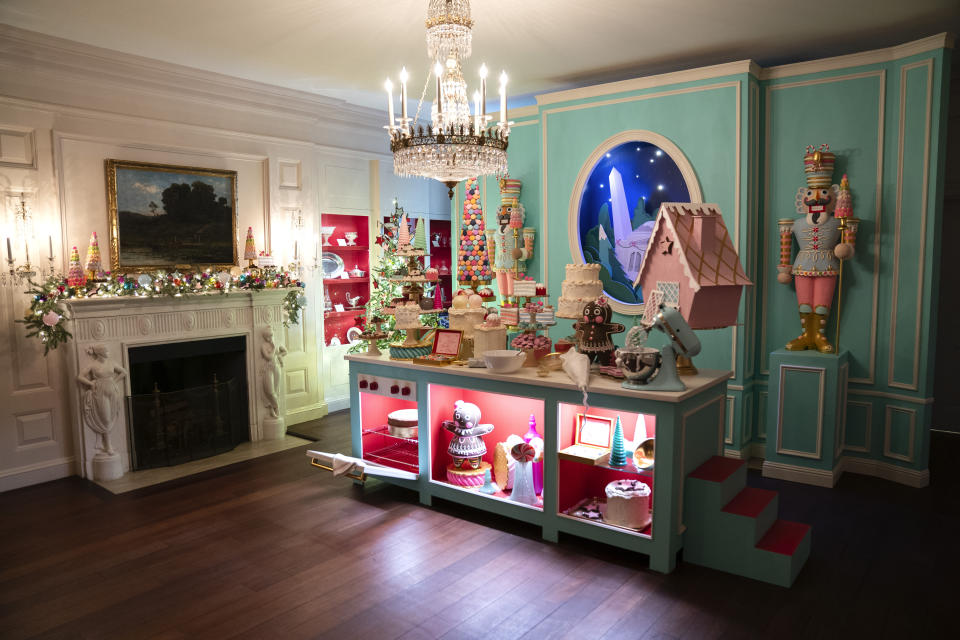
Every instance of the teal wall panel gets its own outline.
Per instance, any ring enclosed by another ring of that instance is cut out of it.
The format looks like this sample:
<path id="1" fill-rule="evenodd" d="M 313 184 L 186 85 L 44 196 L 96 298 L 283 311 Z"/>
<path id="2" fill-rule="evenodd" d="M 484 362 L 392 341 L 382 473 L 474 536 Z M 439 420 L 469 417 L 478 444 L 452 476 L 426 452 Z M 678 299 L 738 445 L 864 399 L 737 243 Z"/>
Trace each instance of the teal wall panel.
<path id="1" fill-rule="evenodd" d="M 873 406 L 872 402 L 859 400 L 848 400 L 846 407 L 846 420 L 841 438 L 841 442 L 844 452 L 853 451 L 869 454 L 871 441 L 870 436 L 872 428 Z"/>
<path id="2" fill-rule="evenodd" d="M 824 389 L 826 373 L 823 369 L 818 369 L 784 366 L 781 373 L 783 380 L 781 387 L 784 391 L 776 427 L 780 438 L 778 442 L 778 451 L 790 451 L 819 458 L 824 418 Z"/>
<path id="3" fill-rule="evenodd" d="M 907 462 L 912 462 L 915 456 L 916 414 L 915 410 L 901 407 L 887 406 L 884 427 L 884 456 Z"/>
<path id="4" fill-rule="evenodd" d="M 841 344 L 851 352 L 851 379 L 872 380 L 875 358 L 873 329 L 877 307 L 874 284 L 878 253 L 875 244 L 879 232 L 877 200 L 883 135 L 882 122 L 885 74 L 883 69 L 847 75 L 769 84 L 766 90 L 766 137 L 765 259 L 762 267 L 769 275 L 764 284 L 765 325 L 762 331 L 760 351 L 761 359 L 799 334 L 800 328 L 794 286 L 777 283 L 775 272 L 779 257 L 779 239 L 775 222 L 781 218 L 797 219 L 795 199 L 799 187 L 805 187 L 803 156 L 806 145 L 828 143 L 837 156 L 834 178 L 837 183 L 844 173 L 848 174 L 854 201 L 854 215 L 861 219 L 855 257 L 844 265 L 841 310 Z M 835 337 L 836 317 L 831 317 L 828 336 Z"/>

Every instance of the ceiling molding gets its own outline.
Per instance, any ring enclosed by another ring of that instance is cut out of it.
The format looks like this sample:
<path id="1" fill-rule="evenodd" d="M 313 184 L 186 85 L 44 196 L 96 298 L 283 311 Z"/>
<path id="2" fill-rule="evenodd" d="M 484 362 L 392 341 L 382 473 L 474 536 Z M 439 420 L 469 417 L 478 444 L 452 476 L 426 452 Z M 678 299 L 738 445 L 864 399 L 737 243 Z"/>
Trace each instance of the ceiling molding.
<path id="1" fill-rule="evenodd" d="M 3 66 L 20 77 L 32 74 L 42 74 L 75 82 L 81 81 L 93 87 L 101 86 L 141 93 L 153 93 L 206 105 L 214 104 L 240 111 L 310 122 L 340 122 L 356 127 L 382 128 L 384 117 L 381 111 L 349 103 L 343 100 L 244 79 L 106 49 L 0 24 L 0 56 Z"/>
<path id="2" fill-rule="evenodd" d="M 894 61 L 936 49 L 953 49 L 955 40 L 954 35 L 945 32 L 933 36 L 886 48 L 827 58 L 777 66 L 761 69 L 759 77 L 764 80 L 798 76 L 813 73 L 838 70 L 867 65 Z"/>
<path id="3" fill-rule="evenodd" d="M 721 77 L 739 74 L 751 74 L 756 76 L 761 69 L 753 60 L 738 61 L 637 78 L 536 95 L 537 104 L 541 106 L 563 102 L 659 87 L 666 85 L 705 80 L 712 80 Z"/>

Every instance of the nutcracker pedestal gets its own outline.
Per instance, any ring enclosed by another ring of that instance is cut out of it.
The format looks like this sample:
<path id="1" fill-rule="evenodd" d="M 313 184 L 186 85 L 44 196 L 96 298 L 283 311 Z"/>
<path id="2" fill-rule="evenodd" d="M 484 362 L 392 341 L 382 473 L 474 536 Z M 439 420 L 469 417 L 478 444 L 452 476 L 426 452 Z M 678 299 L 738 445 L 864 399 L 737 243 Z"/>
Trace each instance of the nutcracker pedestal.
<path id="1" fill-rule="evenodd" d="M 833 487 L 839 476 L 840 438 L 846 414 L 849 351 L 842 350 L 837 354 L 824 354 L 814 351 L 795 352 L 779 349 L 770 354 L 769 368 L 770 374 L 766 421 L 767 429 L 767 445 L 763 472 L 765 476 L 829 487 Z"/>

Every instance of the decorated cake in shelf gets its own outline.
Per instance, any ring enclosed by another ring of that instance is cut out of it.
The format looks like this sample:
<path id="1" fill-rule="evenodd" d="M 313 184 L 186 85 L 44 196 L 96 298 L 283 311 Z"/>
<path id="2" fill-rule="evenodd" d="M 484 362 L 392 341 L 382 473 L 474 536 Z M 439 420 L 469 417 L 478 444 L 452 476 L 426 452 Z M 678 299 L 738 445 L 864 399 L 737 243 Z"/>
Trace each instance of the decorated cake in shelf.
<path id="1" fill-rule="evenodd" d="M 512 326 L 517 326 L 519 323 L 519 307 L 513 303 L 504 303 L 500 308 L 500 317 L 502 323 Z"/>
<path id="2" fill-rule="evenodd" d="M 634 479 L 622 479 L 611 482 L 606 485 L 605 492 L 607 500 L 603 518 L 608 524 L 639 530 L 644 528 L 651 523 L 650 507 L 651 489 L 647 484 Z"/>
<path id="3" fill-rule="evenodd" d="M 473 332 L 473 341 L 474 339 L 473 351 L 474 357 L 480 357 L 485 351 L 502 350 L 506 348 L 506 327 L 501 322 L 499 317 L 495 314 L 490 314 L 481 325 L 474 327 Z"/>
<path id="4" fill-rule="evenodd" d="M 403 409 L 396 410 L 388 414 L 387 419 L 388 430 L 391 435 L 404 438 L 413 438 L 417 437 L 418 427 L 418 409 Z"/>
<path id="5" fill-rule="evenodd" d="M 513 285 L 513 295 L 517 297 L 533 297 L 537 295 L 537 283 L 531 278 L 520 280 L 514 280 Z"/>
<path id="6" fill-rule="evenodd" d="M 562 284 L 561 294 L 558 300 L 557 317 L 568 318 L 579 318 L 582 314 L 583 307 L 588 303 L 595 300 L 602 294 L 603 285 L 599 278 L 601 265 L 597 264 L 567 264 L 566 269 L 566 277 Z"/>
<path id="7" fill-rule="evenodd" d="M 439 272 L 436 268 L 430 267 L 425 270 L 424 275 L 428 281 L 437 281 L 439 277 Z"/>

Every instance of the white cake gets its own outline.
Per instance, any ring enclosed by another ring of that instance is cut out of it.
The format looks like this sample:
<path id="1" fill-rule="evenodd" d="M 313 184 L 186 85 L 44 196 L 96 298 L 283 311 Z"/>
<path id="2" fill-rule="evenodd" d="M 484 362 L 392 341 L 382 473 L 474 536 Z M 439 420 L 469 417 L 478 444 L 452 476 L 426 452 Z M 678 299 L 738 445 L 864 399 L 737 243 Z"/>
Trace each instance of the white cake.
<path id="1" fill-rule="evenodd" d="M 506 327 L 502 325 L 493 327 L 483 326 L 478 326 L 474 328 L 473 338 L 474 342 L 473 351 L 475 357 L 480 357 L 485 351 L 502 350 L 506 349 Z"/>
<path id="2" fill-rule="evenodd" d="M 271 255 L 264 252 L 261 252 L 257 260 L 258 266 L 261 268 L 272 268 L 277 266 L 275 258 Z"/>
<path id="3" fill-rule="evenodd" d="M 505 306 L 500 308 L 500 312 L 499 314 L 502 322 L 508 325 L 515 326 L 519 324 L 519 308 L 515 306 L 507 307 Z"/>
<path id="4" fill-rule="evenodd" d="M 419 305 L 409 302 L 404 305 L 396 306 L 395 311 L 396 323 L 395 328 L 403 330 L 413 329 L 417 329 L 421 328 L 420 315 L 422 311 Z"/>
<path id="5" fill-rule="evenodd" d="M 536 313 L 536 322 L 540 324 L 549 325 L 555 324 L 555 312 L 552 306 L 547 306 Z"/>
<path id="6" fill-rule="evenodd" d="M 604 515 L 604 521 L 610 524 L 640 530 L 646 527 L 651 522 L 650 507 L 651 490 L 649 486 L 637 480 L 629 479 L 622 479 L 608 483 L 605 488 L 605 492 L 607 500 Z"/>
<path id="7" fill-rule="evenodd" d="M 562 283 L 561 295 L 558 300 L 557 316 L 567 318 L 577 318 L 581 315 L 583 308 L 587 303 L 595 300 L 602 294 L 603 286 L 599 278 L 600 264 L 567 264 L 566 269 L 566 278 Z"/>
<path id="8" fill-rule="evenodd" d="M 473 338 L 476 325 L 482 324 L 486 314 L 486 309 L 481 308 L 452 308 L 448 310 L 449 318 L 449 329 L 462 331 L 463 338 Z"/>
<path id="9" fill-rule="evenodd" d="M 532 297 L 536 295 L 536 281 L 532 280 L 515 280 L 513 283 L 513 292 L 514 296 L 527 297 Z"/>

